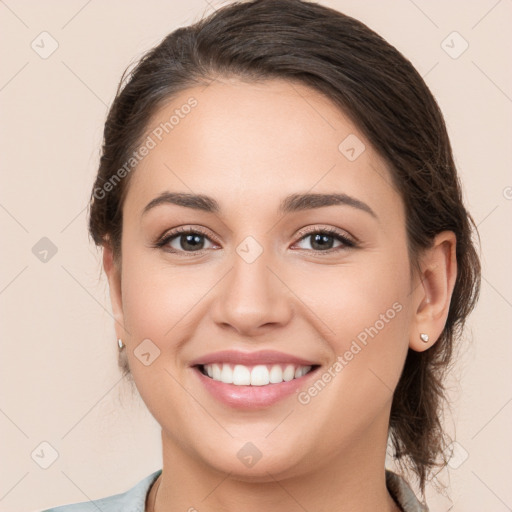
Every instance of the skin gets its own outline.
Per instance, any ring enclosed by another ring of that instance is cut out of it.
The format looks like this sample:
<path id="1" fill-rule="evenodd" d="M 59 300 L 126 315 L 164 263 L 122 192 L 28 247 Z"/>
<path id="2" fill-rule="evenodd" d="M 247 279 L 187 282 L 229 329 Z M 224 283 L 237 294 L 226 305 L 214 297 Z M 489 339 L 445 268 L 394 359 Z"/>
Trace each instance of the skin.
<path id="1" fill-rule="evenodd" d="M 410 272 L 403 201 L 391 183 L 390 171 L 354 123 L 327 99 L 309 87 L 280 80 L 254 84 L 220 78 L 207 87 L 186 89 L 153 116 L 151 128 L 166 120 L 192 96 L 199 104 L 144 158 L 133 173 L 123 209 L 122 264 L 116 264 L 108 244 L 104 248 L 104 268 L 108 277 L 117 336 L 123 339 L 135 383 L 150 412 L 162 427 L 163 468 L 155 503 L 156 512 L 185 510 L 218 511 L 298 510 L 389 511 L 399 510 L 385 487 L 385 454 L 392 397 L 409 349 L 421 351 L 433 346 L 444 328 L 456 274 L 454 233 L 441 232 L 420 259 L 420 272 Z M 294 394 L 267 408 L 251 411 L 234 409 L 213 398 L 200 383 L 189 362 L 205 354 L 231 348 L 248 352 L 270 348 L 321 363 L 320 376 L 347 350 L 360 332 L 372 325 L 396 303 L 403 307 L 325 387 L 304 406 Z M 290 193 L 345 193 L 369 205 L 377 217 L 348 205 L 334 205 L 280 215 L 278 203 Z M 162 204 L 143 214 L 144 206 L 163 192 L 201 193 L 217 199 L 222 211 L 211 213 L 171 204 Z M 201 253 L 190 251 L 179 236 L 169 243 L 180 255 L 154 247 L 154 241 L 177 226 L 201 227 L 208 232 Z M 303 227 L 334 228 L 358 241 L 353 249 L 332 238 L 330 247 L 342 249 L 327 255 L 307 236 L 297 234 Z M 337 147 L 350 134 L 355 134 L 367 148 L 355 161 L 349 161 Z M 249 265 L 235 250 L 247 236 L 252 236 L 261 246 L 263 253 Z M 132 353 L 142 340 L 150 338 L 161 354 L 147 367 Z M 250 440 L 263 455 L 251 469 L 242 464 L 236 453 Z M 430 343 L 421 342 L 419 333 L 429 333 Z M 154 484 L 148 502 L 156 498 Z"/>

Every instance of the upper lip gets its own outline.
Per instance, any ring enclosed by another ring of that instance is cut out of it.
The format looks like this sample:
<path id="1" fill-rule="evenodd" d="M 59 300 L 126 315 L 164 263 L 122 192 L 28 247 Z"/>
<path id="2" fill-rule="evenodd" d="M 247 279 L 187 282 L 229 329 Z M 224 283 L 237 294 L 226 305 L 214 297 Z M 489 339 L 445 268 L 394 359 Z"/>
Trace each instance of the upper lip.
<path id="1" fill-rule="evenodd" d="M 292 355 L 281 352 L 269 350 L 256 351 L 252 352 L 245 352 L 233 350 L 225 350 L 204 355 L 192 361 L 189 365 L 195 366 L 219 363 L 226 363 L 246 365 L 271 364 L 292 364 L 302 366 L 315 366 L 317 363 Z"/>

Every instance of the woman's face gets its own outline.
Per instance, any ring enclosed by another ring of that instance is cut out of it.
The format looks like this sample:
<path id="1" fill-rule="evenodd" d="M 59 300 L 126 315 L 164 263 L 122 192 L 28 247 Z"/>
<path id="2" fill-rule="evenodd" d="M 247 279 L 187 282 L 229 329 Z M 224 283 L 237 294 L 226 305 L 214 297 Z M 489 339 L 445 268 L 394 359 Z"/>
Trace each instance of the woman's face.
<path id="1" fill-rule="evenodd" d="M 291 475 L 314 470 L 337 458 L 374 457 L 376 445 L 384 457 L 392 395 L 403 367 L 413 326 L 414 313 L 403 203 L 382 160 L 354 124 L 323 96 L 304 86 L 277 80 L 256 84 L 217 80 L 207 87 L 188 89 L 155 114 L 144 143 L 143 157 L 132 175 L 123 210 L 122 269 L 116 289 L 116 275 L 110 275 L 114 310 L 120 325 L 117 334 L 124 339 L 134 381 L 145 403 L 162 428 L 165 446 L 218 470 L 253 479 Z"/>

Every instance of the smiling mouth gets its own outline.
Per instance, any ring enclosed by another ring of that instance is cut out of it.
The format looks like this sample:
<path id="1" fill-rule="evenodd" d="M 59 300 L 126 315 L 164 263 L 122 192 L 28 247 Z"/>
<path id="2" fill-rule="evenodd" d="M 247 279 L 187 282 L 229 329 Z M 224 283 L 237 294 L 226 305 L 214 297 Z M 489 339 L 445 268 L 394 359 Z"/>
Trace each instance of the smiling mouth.
<path id="1" fill-rule="evenodd" d="M 301 378 L 316 369 L 317 365 L 276 364 L 266 365 L 261 364 L 249 366 L 238 364 L 216 363 L 214 364 L 198 365 L 196 366 L 202 374 L 210 378 L 215 381 L 238 386 L 264 386 L 282 383 Z"/>

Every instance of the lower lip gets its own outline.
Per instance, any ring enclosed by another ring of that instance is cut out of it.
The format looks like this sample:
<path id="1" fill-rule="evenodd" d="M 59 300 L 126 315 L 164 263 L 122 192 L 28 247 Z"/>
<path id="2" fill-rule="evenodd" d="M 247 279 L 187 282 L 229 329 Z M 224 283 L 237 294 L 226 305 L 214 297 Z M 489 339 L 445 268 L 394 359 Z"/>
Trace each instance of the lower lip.
<path id="1" fill-rule="evenodd" d="M 290 381 L 277 384 L 271 384 L 263 386 L 239 386 L 232 384 L 227 384 L 213 379 L 203 374 L 198 367 L 194 367 L 193 369 L 206 389 L 218 400 L 231 407 L 247 409 L 258 409 L 268 407 L 289 396 L 297 392 L 318 369 L 314 369 L 304 376 Z"/>

